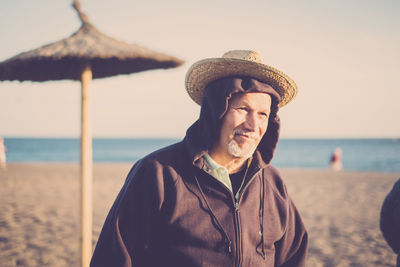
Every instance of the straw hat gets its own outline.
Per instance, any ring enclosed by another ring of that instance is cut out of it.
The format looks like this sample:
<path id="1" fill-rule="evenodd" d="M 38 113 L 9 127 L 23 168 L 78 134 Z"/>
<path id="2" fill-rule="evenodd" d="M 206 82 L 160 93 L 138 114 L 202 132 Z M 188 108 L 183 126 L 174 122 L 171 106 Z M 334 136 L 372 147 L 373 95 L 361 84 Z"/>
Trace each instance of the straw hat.
<path id="1" fill-rule="evenodd" d="M 255 78 L 272 86 L 277 91 L 281 98 L 279 105 L 281 107 L 285 105 L 292 100 L 297 93 L 297 86 L 293 80 L 281 71 L 267 65 L 263 64 L 259 53 L 254 51 L 244 50 L 234 50 L 225 53 L 221 58 L 210 58 L 198 61 L 191 66 L 186 74 L 185 83 L 186 89 L 190 96 L 197 104 L 201 105 L 203 95 L 205 88 L 209 83 L 221 78 L 231 76 L 247 76 Z"/>

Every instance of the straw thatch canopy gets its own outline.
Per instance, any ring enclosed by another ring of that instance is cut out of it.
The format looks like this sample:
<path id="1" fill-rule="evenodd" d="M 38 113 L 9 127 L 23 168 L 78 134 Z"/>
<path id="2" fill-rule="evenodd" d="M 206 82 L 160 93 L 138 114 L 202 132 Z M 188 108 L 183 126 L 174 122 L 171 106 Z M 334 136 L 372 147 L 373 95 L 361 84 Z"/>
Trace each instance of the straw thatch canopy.
<path id="1" fill-rule="evenodd" d="M 21 53 L 11 58 L 0 63 L 0 81 L 11 80 L 23 81 L 27 80 L 32 81 L 65 80 L 80 80 L 82 69 L 89 64 L 93 74 L 93 79 L 101 78 L 123 74 L 128 74 L 153 69 L 163 68 L 163 69 L 176 67 L 184 63 L 182 60 L 138 46 L 134 44 L 130 44 L 114 39 L 105 35 L 100 32 L 88 21 L 86 16 L 74 5 L 82 22 L 81 28 L 69 37 L 51 44 L 46 45 L 30 51 Z"/>
<path id="2" fill-rule="evenodd" d="M 73 4 L 83 24 L 79 30 L 67 38 L 15 56 L 5 61 L 0 63 L 0 81 L 11 80 L 28 81 L 71 80 L 80 80 L 82 89 L 81 100 L 81 266 L 88 267 L 92 251 L 92 181 L 93 177 L 92 162 L 92 142 L 91 129 L 90 94 L 89 83 L 92 79 L 101 78 L 122 74 L 128 74 L 153 69 L 178 67 L 184 62 L 174 57 L 155 52 L 148 49 L 116 40 L 101 33 L 88 21 L 87 17 L 80 9 L 79 0 L 74 0 Z"/>

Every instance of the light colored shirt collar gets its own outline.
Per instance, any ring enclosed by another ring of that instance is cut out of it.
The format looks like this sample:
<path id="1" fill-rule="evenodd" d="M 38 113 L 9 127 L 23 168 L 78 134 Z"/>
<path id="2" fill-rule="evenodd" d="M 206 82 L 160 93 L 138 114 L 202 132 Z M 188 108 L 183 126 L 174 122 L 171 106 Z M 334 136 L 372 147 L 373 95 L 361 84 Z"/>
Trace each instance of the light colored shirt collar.
<path id="1" fill-rule="evenodd" d="M 207 172 L 223 184 L 232 192 L 233 192 L 232 186 L 228 171 L 225 167 L 221 165 L 214 161 L 208 153 L 204 154 L 204 156 L 207 163 L 211 169 Z"/>

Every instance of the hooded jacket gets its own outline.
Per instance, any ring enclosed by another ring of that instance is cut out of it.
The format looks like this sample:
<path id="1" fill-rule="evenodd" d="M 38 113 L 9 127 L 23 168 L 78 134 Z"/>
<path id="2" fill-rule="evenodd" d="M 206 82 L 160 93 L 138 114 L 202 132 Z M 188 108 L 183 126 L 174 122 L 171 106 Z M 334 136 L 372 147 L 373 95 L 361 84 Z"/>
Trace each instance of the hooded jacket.
<path id="1" fill-rule="evenodd" d="M 204 95 L 199 119 L 187 131 L 185 138 L 180 142 L 155 152 L 138 161 L 131 170 L 106 219 L 92 258 L 91 266 L 266 266 L 305 266 L 308 243 L 307 233 L 297 210 L 277 170 L 269 164 L 279 138 L 279 119 L 277 115 L 279 96 L 272 87 L 253 79 L 244 77 L 230 77 L 219 80 L 208 85 Z M 203 156 L 212 146 L 218 135 L 223 117 L 228 108 L 229 99 L 234 93 L 263 92 L 270 94 L 272 101 L 268 129 L 258 146 L 254 154 L 238 198 L 220 182 L 210 175 L 208 165 Z"/>

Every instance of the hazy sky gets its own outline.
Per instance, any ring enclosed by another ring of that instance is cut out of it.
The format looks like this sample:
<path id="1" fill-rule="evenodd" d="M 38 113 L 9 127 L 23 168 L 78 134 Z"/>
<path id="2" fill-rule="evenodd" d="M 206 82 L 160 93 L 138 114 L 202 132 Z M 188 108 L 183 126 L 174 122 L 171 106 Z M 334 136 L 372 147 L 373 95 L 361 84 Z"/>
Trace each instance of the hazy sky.
<path id="1" fill-rule="evenodd" d="M 252 49 L 260 52 L 265 63 L 283 71 L 295 80 L 299 88 L 298 96 L 280 111 L 283 137 L 400 137 L 400 92 L 399 88 L 400 66 L 400 1 L 350 0 L 325 1 L 209 0 L 198 1 L 178 0 L 159 1 L 143 0 L 81 0 L 82 8 L 92 22 L 101 32 L 117 39 L 169 54 L 185 60 L 185 65 L 175 69 L 151 71 L 135 74 L 95 80 L 89 85 L 92 90 L 93 135 L 100 137 L 182 137 L 188 126 L 198 118 L 199 108 L 188 96 L 184 87 L 185 74 L 190 65 L 198 60 L 209 57 L 220 57 L 224 52 L 234 49 Z M 41 83 L 0 82 L 0 136 L 80 136 L 80 83 L 70 81 L 58 81 Z M 71 6 L 72 0 L 0 0 L 0 62 L 20 53 L 68 37 L 80 27 L 80 21 Z"/>

